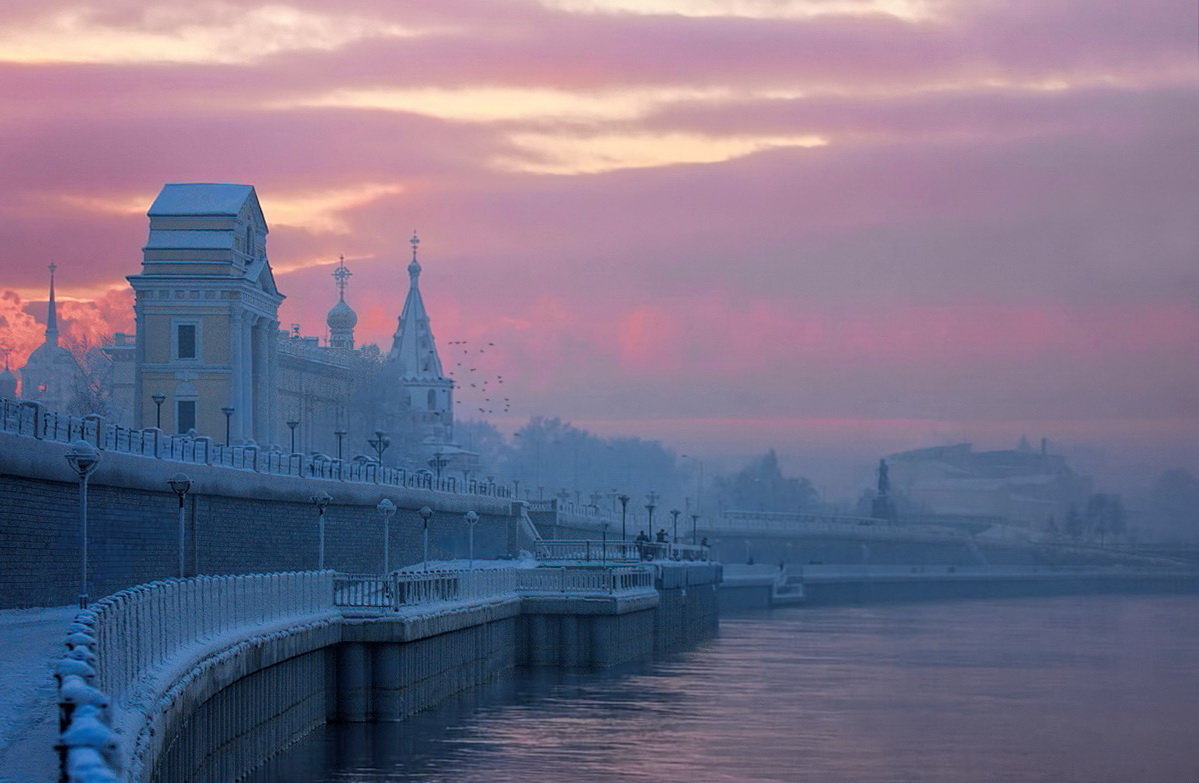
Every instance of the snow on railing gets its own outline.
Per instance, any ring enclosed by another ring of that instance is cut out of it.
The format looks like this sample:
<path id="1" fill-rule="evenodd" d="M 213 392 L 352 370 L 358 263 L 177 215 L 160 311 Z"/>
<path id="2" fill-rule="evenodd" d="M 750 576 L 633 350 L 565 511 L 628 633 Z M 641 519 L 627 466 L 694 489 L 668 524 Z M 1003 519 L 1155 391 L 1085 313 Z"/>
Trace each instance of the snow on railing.
<path id="1" fill-rule="evenodd" d="M 0 398 L 0 431 L 27 437 L 69 444 L 81 439 L 91 443 L 101 450 L 186 463 L 218 466 L 267 474 L 320 478 L 361 483 L 372 483 L 412 489 L 507 499 L 515 496 L 509 487 L 491 480 L 462 482 L 455 476 L 437 477 L 425 470 L 416 471 L 382 466 L 368 459 L 341 460 L 320 454 L 288 453 L 255 445 L 221 445 L 204 436 L 169 435 L 156 428 L 134 429 L 114 424 L 97 415 L 78 417 L 50 411 L 39 403 Z"/>
<path id="2" fill-rule="evenodd" d="M 402 607 L 436 602 L 471 601 L 513 595 L 516 589 L 516 568 L 498 568 L 463 571 L 439 571 L 397 572 L 384 576 L 338 574 L 334 581 L 335 604 L 342 607 L 385 608 L 396 610 Z"/>
<path id="3" fill-rule="evenodd" d="M 960 530 L 932 525 L 898 525 L 890 521 L 868 517 L 832 514 L 740 511 L 725 511 L 720 516 L 705 522 L 703 526 L 704 531 L 727 535 L 755 532 L 829 533 L 840 535 L 851 533 L 856 538 L 902 539 L 955 538 L 969 538 L 968 534 Z"/>
<path id="4" fill-rule="evenodd" d="M 593 594 L 608 594 L 634 591 L 639 592 L 652 591 L 654 587 L 654 569 L 647 567 L 621 567 L 594 569 L 559 567 L 540 567 L 533 569 L 521 569 L 517 576 L 517 588 L 520 593 L 562 593 L 582 595 Z"/>
<path id="5" fill-rule="evenodd" d="M 53 666 L 59 687 L 61 779 L 73 783 L 93 783 L 116 780 L 119 762 L 117 745 L 112 730 L 112 701 L 120 703 L 134 685 L 174 659 L 183 648 L 212 639 L 238 628 L 251 628 L 287 617 L 309 615 L 333 608 L 333 571 L 197 577 L 153 582 L 117 592 L 80 611 L 70 626 L 66 642 L 69 652 Z"/>
<path id="6" fill-rule="evenodd" d="M 403 607 L 442 602 L 466 602 L 513 596 L 528 592 L 539 593 L 549 592 L 582 595 L 609 594 L 619 592 L 654 590 L 654 568 L 638 566 L 602 568 L 554 568 L 550 567 L 483 569 L 462 571 L 396 572 L 387 576 L 338 574 L 334 580 L 335 603 L 342 607 L 398 610 Z"/>
<path id="7" fill-rule="evenodd" d="M 710 547 L 666 542 L 571 540 L 541 540 L 535 543 L 535 556 L 540 561 L 631 562 L 661 560 L 686 561 L 705 561 L 709 559 Z"/>

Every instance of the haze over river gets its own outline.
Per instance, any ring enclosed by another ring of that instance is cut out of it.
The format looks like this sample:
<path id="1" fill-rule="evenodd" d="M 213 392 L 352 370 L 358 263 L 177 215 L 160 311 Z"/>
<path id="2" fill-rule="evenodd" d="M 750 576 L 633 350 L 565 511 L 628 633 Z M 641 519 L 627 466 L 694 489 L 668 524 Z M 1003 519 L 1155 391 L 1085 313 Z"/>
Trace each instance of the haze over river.
<path id="1" fill-rule="evenodd" d="M 719 637 L 674 659 L 616 673 L 517 672 L 511 680 L 399 724 L 326 726 L 275 761 L 253 780 L 406 782 L 657 781 L 692 783 L 747 781 L 826 781 L 854 783 L 957 783 L 979 781 L 1078 783 L 1199 781 L 1199 595 L 1095 596 L 790 609 L 724 618 Z"/>

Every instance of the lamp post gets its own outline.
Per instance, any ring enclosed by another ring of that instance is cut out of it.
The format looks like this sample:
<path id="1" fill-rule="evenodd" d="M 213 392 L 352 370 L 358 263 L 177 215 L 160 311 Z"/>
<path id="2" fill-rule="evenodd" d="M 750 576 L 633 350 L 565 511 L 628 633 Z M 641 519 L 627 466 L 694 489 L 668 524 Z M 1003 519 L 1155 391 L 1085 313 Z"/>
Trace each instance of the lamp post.
<path id="1" fill-rule="evenodd" d="M 235 411 L 235 408 L 231 406 L 221 407 L 221 412 L 225 415 L 226 421 L 225 444 L 227 448 L 230 444 L 230 427 L 231 417 Z"/>
<path id="2" fill-rule="evenodd" d="M 185 474 L 175 473 L 167 481 L 170 488 L 178 498 L 178 576 L 182 579 L 185 575 L 185 497 L 193 484 Z"/>
<path id="3" fill-rule="evenodd" d="M 469 554 L 468 569 L 473 570 L 474 549 L 473 536 L 474 527 L 479 522 L 479 515 L 473 509 L 465 513 L 465 520 L 468 527 L 468 538 L 469 542 L 468 547 Z"/>
<path id="4" fill-rule="evenodd" d="M 98 450 L 91 444 L 81 439 L 74 442 L 69 453 L 64 456 L 80 480 L 81 558 L 81 588 L 79 598 L 79 608 L 84 608 L 89 604 L 88 585 L 88 532 L 87 495 L 88 479 L 97 467 L 101 459 Z"/>
<path id="5" fill-rule="evenodd" d="M 348 434 L 347 431 L 342 430 L 338 430 L 333 433 L 337 439 L 337 458 L 340 462 L 343 458 L 343 439 Z"/>
<path id="6" fill-rule="evenodd" d="M 325 564 L 325 513 L 328 506 L 331 502 L 333 498 L 326 492 L 322 491 L 311 496 L 311 501 L 318 510 L 319 542 L 318 559 L 318 570 L 324 570 Z"/>
<path id="7" fill-rule="evenodd" d="M 368 439 L 368 445 L 375 451 L 378 464 L 381 468 L 383 454 L 391 444 L 390 438 L 383 431 L 376 430 L 373 438 Z"/>
<path id="8" fill-rule="evenodd" d="M 694 513 L 696 514 L 691 514 L 692 526 L 692 543 L 693 545 L 697 543 L 697 522 L 699 518 L 700 514 Z"/>
<path id="9" fill-rule="evenodd" d="M 161 408 L 167 397 L 163 393 L 159 392 L 152 395 L 151 398 L 156 406 L 156 428 L 161 430 Z"/>
<path id="10" fill-rule="evenodd" d="M 678 542 L 678 519 L 682 511 L 673 508 L 670 512 L 673 520 L 673 535 L 672 540 L 676 545 Z"/>
<path id="11" fill-rule="evenodd" d="M 442 475 L 442 469 L 448 464 L 448 460 L 444 458 L 443 454 L 439 451 L 434 454 L 433 459 L 429 460 L 429 464 L 436 472 L 436 476 L 439 482 Z"/>
<path id="12" fill-rule="evenodd" d="M 654 537 L 653 524 L 653 515 L 656 504 L 659 497 L 656 492 L 652 491 L 647 495 L 647 500 L 648 502 L 645 507 L 648 513 L 648 518 L 649 534 L 652 540 Z"/>
<path id="13" fill-rule="evenodd" d="M 296 420 L 288 420 L 286 423 L 290 430 L 290 453 L 294 454 L 296 450 L 295 445 L 295 431 L 300 422 Z"/>
<path id="14" fill-rule="evenodd" d="M 396 505 L 388 498 L 384 498 L 375 506 L 383 518 L 384 535 L 383 550 L 383 574 L 386 575 L 390 573 L 389 543 L 390 539 L 390 519 L 396 512 Z"/>
<path id="15" fill-rule="evenodd" d="M 432 509 L 427 505 L 421 507 L 418 512 L 423 521 L 423 529 L 422 533 L 423 541 L 423 569 L 428 572 L 429 546 L 428 548 L 429 530 L 429 521 L 433 514 Z"/>
<path id="16" fill-rule="evenodd" d="M 622 542 L 627 540 L 627 507 L 630 500 L 629 496 L 625 494 L 622 494 L 617 497 L 621 504 L 621 536 Z"/>
<path id="17" fill-rule="evenodd" d="M 606 566 L 606 558 L 607 554 L 606 543 L 607 532 L 610 522 L 606 520 L 601 523 L 601 533 L 602 537 L 601 548 L 601 564 Z"/>

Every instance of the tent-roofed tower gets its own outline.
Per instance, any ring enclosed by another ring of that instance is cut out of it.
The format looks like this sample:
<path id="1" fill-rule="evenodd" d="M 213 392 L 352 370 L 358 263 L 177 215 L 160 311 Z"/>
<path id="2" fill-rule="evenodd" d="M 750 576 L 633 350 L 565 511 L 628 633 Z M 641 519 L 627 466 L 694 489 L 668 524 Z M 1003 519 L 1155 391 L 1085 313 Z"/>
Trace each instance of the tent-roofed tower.
<path id="1" fill-rule="evenodd" d="M 128 278 L 134 289 L 137 326 L 133 409 L 135 427 L 155 424 L 155 394 L 167 397 L 161 413 L 164 430 L 183 433 L 191 429 L 223 439 L 225 424 L 224 407 L 232 407 L 231 440 L 273 441 L 279 416 L 276 400 L 277 309 L 283 298 L 276 287 L 266 252 L 267 226 L 253 186 L 221 183 L 175 183 L 165 185 L 148 211 L 150 226 L 140 274 Z"/>
<path id="2" fill-rule="evenodd" d="M 411 239 L 412 257 L 408 267 L 410 285 L 388 358 L 392 374 L 403 392 L 407 393 L 407 401 L 418 440 L 431 438 L 438 443 L 446 443 L 452 440 L 453 415 L 453 381 L 444 376 L 429 318 L 420 290 L 419 281 L 422 269 L 418 256 L 420 238 L 414 233 Z"/>

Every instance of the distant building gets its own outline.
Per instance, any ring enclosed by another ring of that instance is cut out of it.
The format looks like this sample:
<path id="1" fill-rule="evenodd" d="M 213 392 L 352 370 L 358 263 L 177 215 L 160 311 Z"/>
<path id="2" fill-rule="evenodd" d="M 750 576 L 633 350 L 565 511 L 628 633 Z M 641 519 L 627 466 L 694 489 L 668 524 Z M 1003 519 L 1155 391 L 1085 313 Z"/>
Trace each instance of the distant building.
<path id="1" fill-rule="evenodd" d="M 1017 449 L 975 452 L 970 444 L 925 448 L 894 454 L 888 457 L 891 490 L 902 495 L 916 513 L 1003 518 L 1010 524 L 1033 531 L 1059 532 L 1072 513 L 1083 508 L 1091 495 L 1091 479 L 1073 472 L 1061 455 L 1048 454 L 1048 444 L 1043 439 L 1040 451 L 1033 450 L 1025 440 Z"/>
<path id="2" fill-rule="evenodd" d="M 76 413 L 74 404 L 82 381 L 82 371 L 73 354 L 59 343 L 59 336 L 55 290 L 55 276 L 56 265 L 52 263 L 48 267 L 50 271 L 49 298 L 44 343 L 33 351 L 20 371 L 21 388 L 20 392 L 22 398 L 39 402 L 52 410 Z"/>

